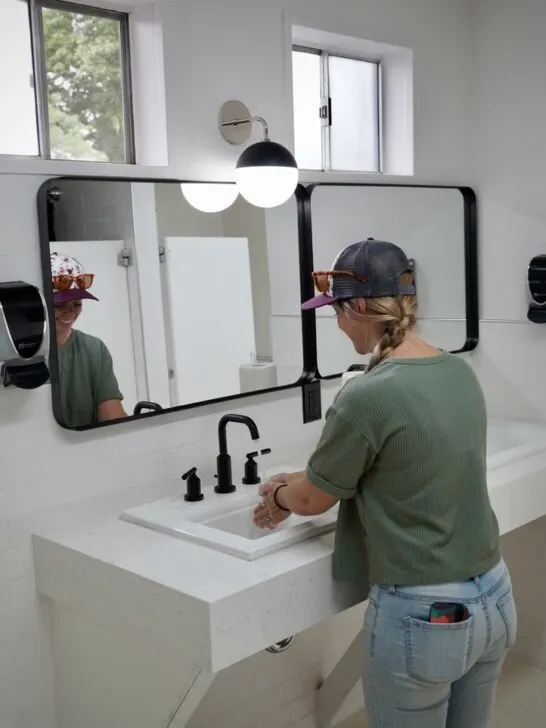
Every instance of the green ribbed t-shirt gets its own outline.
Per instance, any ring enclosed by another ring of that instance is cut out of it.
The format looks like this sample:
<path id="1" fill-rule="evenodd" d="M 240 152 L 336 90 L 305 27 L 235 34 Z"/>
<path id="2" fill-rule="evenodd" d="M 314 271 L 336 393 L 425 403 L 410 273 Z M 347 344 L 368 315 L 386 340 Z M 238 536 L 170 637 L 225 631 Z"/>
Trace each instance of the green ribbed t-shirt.
<path id="1" fill-rule="evenodd" d="M 307 477 L 314 484 L 340 500 L 334 558 L 334 575 L 338 580 L 383 585 L 424 585 L 462 581 L 486 572 L 500 561 L 499 527 L 488 496 L 486 456 L 487 415 L 483 392 L 472 369 L 460 357 L 443 353 L 436 357 L 408 359 L 389 358 L 369 373 L 356 376 L 341 389 L 328 413 L 320 441 L 308 464 Z"/>
<path id="2" fill-rule="evenodd" d="M 97 422 L 97 407 L 105 401 L 123 399 L 114 373 L 112 358 L 108 349 L 101 339 L 74 329 L 67 343 L 58 348 L 59 380 L 62 417 L 65 425 L 72 428 L 91 425 Z"/>

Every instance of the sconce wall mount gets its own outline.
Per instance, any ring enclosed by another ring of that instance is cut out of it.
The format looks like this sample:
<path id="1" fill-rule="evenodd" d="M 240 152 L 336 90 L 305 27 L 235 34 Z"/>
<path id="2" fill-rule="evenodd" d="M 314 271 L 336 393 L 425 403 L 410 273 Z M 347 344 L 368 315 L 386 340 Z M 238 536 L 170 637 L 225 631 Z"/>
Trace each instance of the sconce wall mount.
<path id="1" fill-rule="evenodd" d="M 227 101 L 222 106 L 219 113 L 218 123 L 220 132 L 223 137 L 229 144 L 234 145 L 244 144 L 250 137 L 252 130 L 252 126 L 254 119 L 246 105 L 239 101 Z"/>

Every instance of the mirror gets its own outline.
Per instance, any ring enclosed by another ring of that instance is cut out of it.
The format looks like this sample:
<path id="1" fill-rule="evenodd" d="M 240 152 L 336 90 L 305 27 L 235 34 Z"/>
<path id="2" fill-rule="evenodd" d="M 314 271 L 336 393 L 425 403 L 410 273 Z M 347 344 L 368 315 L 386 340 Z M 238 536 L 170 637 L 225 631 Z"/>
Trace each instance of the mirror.
<path id="1" fill-rule="evenodd" d="M 466 188 L 420 187 L 377 185 L 345 185 L 325 184 L 315 186 L 311 192 L 311 212 L 314 266 L 315 270 L 329 270 L 338 254 L 346 245 L 372 237 L 398 244 L 413 261 L 419 314 L 418 333 L 431 343 L 447 351 L 458 351 L 475 346 L 467 343 L 468 331 L 478 329 L 475 257 L 476 240 L 473 217 L 474 194 Z M 356 354 L 350 342 L 338 329 L 334 312 L 328 307 L 318 310 L 316 318 L 318 370 L 323 377 L 338 375 L 354 364 L 367 362 Z"/>
<path id="2" fill-rule="evenodd" d="M 180 182 L 63 178 L 48 181 L 41 190 L 39 200 L 44 285 L 53 322 L 51 355 L 54 415 L 62 426 L 84 430 L 121 417 L 188 406 L 296 384 L 302 373 L 298 219 L 299 204 L 295 196 L 280 207 L 267 210 L 251 206 L 240 197 L 224 212 L 204 213 L 191 206 L 183 195 Z M 102 401 L 114 402 L 108 413 L 97 411 Z"/>

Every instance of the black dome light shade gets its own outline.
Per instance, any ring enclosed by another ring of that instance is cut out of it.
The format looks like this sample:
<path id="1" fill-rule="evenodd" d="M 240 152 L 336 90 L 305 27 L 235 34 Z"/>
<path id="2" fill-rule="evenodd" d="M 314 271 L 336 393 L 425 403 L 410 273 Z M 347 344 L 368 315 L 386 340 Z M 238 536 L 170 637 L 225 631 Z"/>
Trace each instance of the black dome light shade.
<path id="1" fill-rule="evenodd" d="M 273 141 L 268 140 L 255 143 L 242 152 L 236 164 L 237 169 L 245 167 L 273 167 L 277 166 L 297 169 L 297 164 L 295 159 L 291 152 L 283 146 Z"/>

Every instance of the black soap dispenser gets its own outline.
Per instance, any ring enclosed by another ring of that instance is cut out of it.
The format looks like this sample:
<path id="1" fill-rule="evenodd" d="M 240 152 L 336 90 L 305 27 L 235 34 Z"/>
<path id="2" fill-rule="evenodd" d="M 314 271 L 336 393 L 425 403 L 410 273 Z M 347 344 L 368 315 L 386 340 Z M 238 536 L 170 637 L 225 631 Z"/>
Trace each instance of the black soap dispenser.
<path id="1" fill-rule="evenodd" d="M 201 490 L 201 481 L 197 474 L 197 469 L 194 467 L 182 476 L 182 479 L 187 482 L 187 487 L 184 499 L 189 502 L 197 502 L 203 500 L 204 496 Z"/>
<path id="2" fill-rule="evenodd" d="M 260 451 L 260 453 L 256 452 L 249 453 L 246 455 L 247 459 L 244 469 L 244 476 L 242 482 L 246 485 L 258 485 L 261 481 L 258 472 L 258 465 L 255 459 L 259 454 L 263 455 L 271 453 L 271 449 L 267 448 Z"/>

